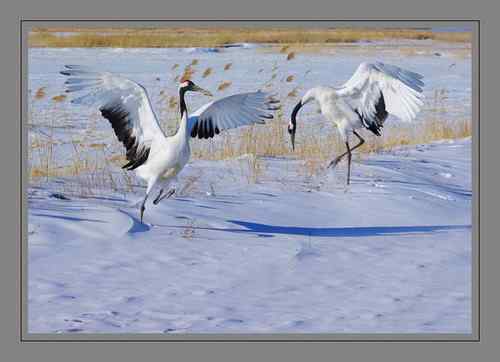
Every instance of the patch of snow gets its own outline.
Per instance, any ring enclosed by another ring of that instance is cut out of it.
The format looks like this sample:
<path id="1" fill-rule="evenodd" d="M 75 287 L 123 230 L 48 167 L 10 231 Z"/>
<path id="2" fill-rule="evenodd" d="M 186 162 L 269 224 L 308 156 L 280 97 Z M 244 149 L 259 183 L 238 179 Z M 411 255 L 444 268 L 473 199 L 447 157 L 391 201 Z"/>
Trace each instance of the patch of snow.
<path id="1" fill-rule="evenodd" d="M 318 191 L 303 192 L 303 182 L 292 171 L 284 182 L 284 168 L 300 167 L 301 163 L 283 159 L 266 159 L 268 174 L 259 184 L 247 184 L 230 176 L 235 163 L 220 161 L 193 161 L 183 177 L 203 172 L 199 191 L 189 196 L 175 196 L 155 206 L 148 204 L 145 215 L 146 224 L 141 224 L 133 200 L 141 198 L 141 192 L 122 197 L 61 199 L 50 197 L 50 183 L 29 193 L 28 292 L 28 330 L 34 333 L 245 333 L 465 333 L 471 332 L 471 205 L 470 140 L 459 150 L 441 142 L 420 152 L 413 146 L 401 151 L 409 155 L 401 159 L 397 152 L 371 156 L 353 165 L 352 184 L 347 189 L 342 185 L 345 168 L 340 165 Z M 444 163 L 449 164 L 454 178 L 434 178 Z M 371 192 L 373 178 L 387 186 L 383 193 Z M 208 196 L 210 182 L 216 184 L 217 194 Z M 426 160 L 416 167 L 414 159 Z"/>

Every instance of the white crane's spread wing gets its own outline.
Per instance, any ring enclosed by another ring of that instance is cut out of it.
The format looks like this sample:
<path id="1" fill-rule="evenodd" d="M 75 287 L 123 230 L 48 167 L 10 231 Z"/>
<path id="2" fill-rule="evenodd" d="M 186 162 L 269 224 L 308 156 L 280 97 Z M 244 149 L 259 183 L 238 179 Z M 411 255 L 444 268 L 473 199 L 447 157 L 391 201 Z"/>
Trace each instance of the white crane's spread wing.
<path id="1" fill-rule="evenodd" d="M 277 110 L 279 101 L 275 99 L 269 94 L 261 91 L 256 92 L 236 94 L 209 103 L 203 106 L 189 116 L 188 123 L 188 130 L 192 137 L 205 138 L 210 138 L 224 130 L 257 123 L 265 123 L 265 119 L 273 119 L 272 111 Z"/>
<path id="2" fill-rule="evenodd" d="M 151 106 L 146 90 L 140 85 L 128 79 L 106 72 L 99 72 L 81 65 L 65 65 L 66 70 L 59 72 L 68 77 L 65 83 L 67 92 L 85 92 L 77 98 L 72 99 L 72 103 L 76 104 L 93 105 L 98 107 L 103 117 L 109 120 L 117 137 L 124 145 L 127 151 L 126 156 L 129 162 L 122 168 L 134 169 L 146 161 L 154 140 L 160 137 L 165 137 Z"/>
<path id="3" fill-rule="evenodd" d="M 377 62 L 373 63 L 361 63 L 351 78 L 341 87 L 336 90 L 337 94 L 345 99 L 348 103 L 352 105 L 367 127 L 378 131 L 389 113 L 406 122 L 413 120 L 423 104 L 422 83 L 423 76 L 417 73 L 409 71 L 393 65 Z"/>

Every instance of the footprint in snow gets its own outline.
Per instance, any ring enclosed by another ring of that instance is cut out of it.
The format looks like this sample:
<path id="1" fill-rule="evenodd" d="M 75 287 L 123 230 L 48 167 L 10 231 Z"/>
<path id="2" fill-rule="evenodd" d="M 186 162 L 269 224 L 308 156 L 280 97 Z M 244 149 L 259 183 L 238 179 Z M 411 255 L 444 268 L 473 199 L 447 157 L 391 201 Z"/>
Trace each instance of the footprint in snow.
<path id="1" fill-rule="evenodd" d="M 312 246 L 307 244 L 303 244 L 295 255 L 295 258 L 300 261 L 301 260 L 317 257 L 321 256 L 321 253 L 316 249 Z"/>
<path id="2" fill-rule="evenodd" d="M 74 333 L 83 332 L 83 329 L 81 328 L 70 328 L 65 330 L 67 331 L 65 332 Z"/>
<path id="3" fill-rule="evenodd" d="M 306 323 L 305 321 L 301 320 L 295 320 L 297 321 L 292 321 L 291 325 L 293 326 L 291 327 L 304 327 Z"/>

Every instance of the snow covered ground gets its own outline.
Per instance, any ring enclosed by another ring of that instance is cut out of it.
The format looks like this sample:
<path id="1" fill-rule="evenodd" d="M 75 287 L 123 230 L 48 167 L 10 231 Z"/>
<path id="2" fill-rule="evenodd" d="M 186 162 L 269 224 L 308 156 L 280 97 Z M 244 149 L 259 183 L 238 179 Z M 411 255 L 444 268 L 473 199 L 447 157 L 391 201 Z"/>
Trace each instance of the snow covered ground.
<path id="1" fill-rule="evenodd" d="M 145 191 L 139 187 L 133 192 L 105 190 L 94 196 L 60 192 L 79 180 L 63 177 L 33 183 L 28 190 L 28 332 L 33 333 L 389 333 L 471 333 L 471 213 L 472 207 L 471 142 L 469 138 L 400 148 L 354 160 L 350 187 L 345 187 L 345 163 L 339 164 L 338 169 L 311 177 L 304 174 L 303 161 L 290 158 L 267 158 L 260 160 L 262 169 L 256 183 L 251 172 L 252 155 L 219 161 L 193 160 L 180 175 L 179 186 L 191 185 L 190 191 L 147 207 L 144 226 L 138 220 L 138 202 Z M 56 76 L 64 64 L 86 64 L 123 74 L 144 84 L 155 104 L 161 103 L 160 90 L 169 89 L 175 94 L 173 63 L 181 69 L 196 56 L 202 68 L 213 67 L 213 75 L 196 83 L 212 90 L 223 80 L 232 79 L 233 85 L 219 96 L 263 86 L 274 71 L 277 75 L 276 90 L 282 96 L 300 84 L 300 91 L 317 83 L 337 84 L 347 79 L 360 61 L 375 59 L 408 67 L 426 75 L 426 96 L 432 100 L 435 92 L 445 89 L 446 109 L 439 116 L 446 121 L 470 116 L 471 62 L 455 44 L 436 44 L 431 50 L 406 43 L 417 51 L 412 57 L 400 53 L 401 44 L 373 44 L 337 46 L 333 54 L 299 54 L 290 62 L 283 61 L 283 54 L 249 46 L 216 50 L 178 49 L 30 49 L 29 86 L 33 93 L 40 87 L 46 87 L 47 98 L 30 103 L 34 126 L 29 132 L 48 132 L 44 121 L 55 121 L 50 128 L 59 142 L 55 157 L 64 162 L 72 147 L 71 137 L 85 134 L 92 110 L 63 103 L 54 106 L 50 97 L 61 94 L 64 78 Z M 96 125 L 108 144 L 120 147 L 106 122 L 101 120 Z M 294 100 L 284 101 L 284 111 L 288 115 Z M 289 73 L 297 76 L 291 84 L 283 80 Z M 319 118 L 312 108 L 303 118 Z M 193 97 L 193 108 L 206 100 Z M 222 71 L 224 64 L 232 62 L 231 71 Z"/>
<path id="2" fill-rule="evenodd" d="M 62 200 L 54 197 L 44 188 L 33 188 L 29 200 L 29 332 L 154 332 L 161 333 L 232 332 L 263 333 L 278 332 L 467 333 L 471 331 L 471 204 L 470 139 L 405 148 L 371 157 L 353 165 L 353 184 L 347 189 L 343 186 L 345 169 L 341 167 L 314 180 L 296 180 L 296 161 L 267 159 L 269 178 L 253 185 L 233 181 L 235 165 L 230 162 L 197 162 L 185 170 L 188 174 L 203 170 L 205 183 L 217 185 L 192 197 L 172 198 L 146 210 L 146 225 L 140 225 L 134 201 L 117 197 Z"/>

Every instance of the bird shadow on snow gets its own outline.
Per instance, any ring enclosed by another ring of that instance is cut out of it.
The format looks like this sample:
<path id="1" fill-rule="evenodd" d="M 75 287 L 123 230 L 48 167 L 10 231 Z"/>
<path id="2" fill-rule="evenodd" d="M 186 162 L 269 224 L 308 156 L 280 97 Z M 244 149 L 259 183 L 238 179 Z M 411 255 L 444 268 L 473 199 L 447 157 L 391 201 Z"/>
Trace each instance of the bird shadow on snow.
<path id="1" fill-rule="evenodd" d="M 64 220 L 67 221 L 73 221 L 80 222 L 82 221 L 89 222 L 104 223 L 104 221 L 96 219 L 82 218 L 69 216 L 59 215 L 50 215 L 37 213 L 33 213 L 32 216 L 46 217 Z"/>
<path id="2" fill-rule="evenodd" d="M 149 231 L 151 227 L 145 223 L 141 223 L 141 221 L 131 213 L 120 208 L 117 210 L 129 217 L 132 223 L 131 227 L 128 229 L 127 233 L 132 234 L 148 231 Z"/>
<path id="3" fill-rule="evenodd" d="M 382 226 L 360 227 L 315 227 L 317 228 L 272 225 L 236 220 L 227 220 L 227 222 L 243 227 L 245 229 L 237 228 L 189 227 L 199 230 L 215 231 L 237 233 L 249 233 L 271 237 L 275 235 L 312 236 L 319 237 L 360 237 L 379 236 L 420 234 L 442 232 L 456 230 L 464 230 L 471 229 L 471 225 L 441 225 L 419 226 Z M 163 225 L 155 225 L 162 227 L 185 228 L 185 226 Z"/>
<path id="4" fill-rule="evenodd" d="M 302 236 L 331 237 L 359 237 L 374 236 L 399 235 L 421 233 L 430 233 L 453 230 L 459 230 L 470 229 L 471 225 L 442 225 L 420 226 L 381 226 L 359 227 L 330 227 L 320 228 L 281 226 L 264 224 L 235 220 L 228 220 L 228 222 L 244 227 L 246 229 L 236 229 L 240 232 L 249 232 L 263 234 L 280 234 Z M 237 231 L 233 229 L 225 229 L 228 231 Z"/>

